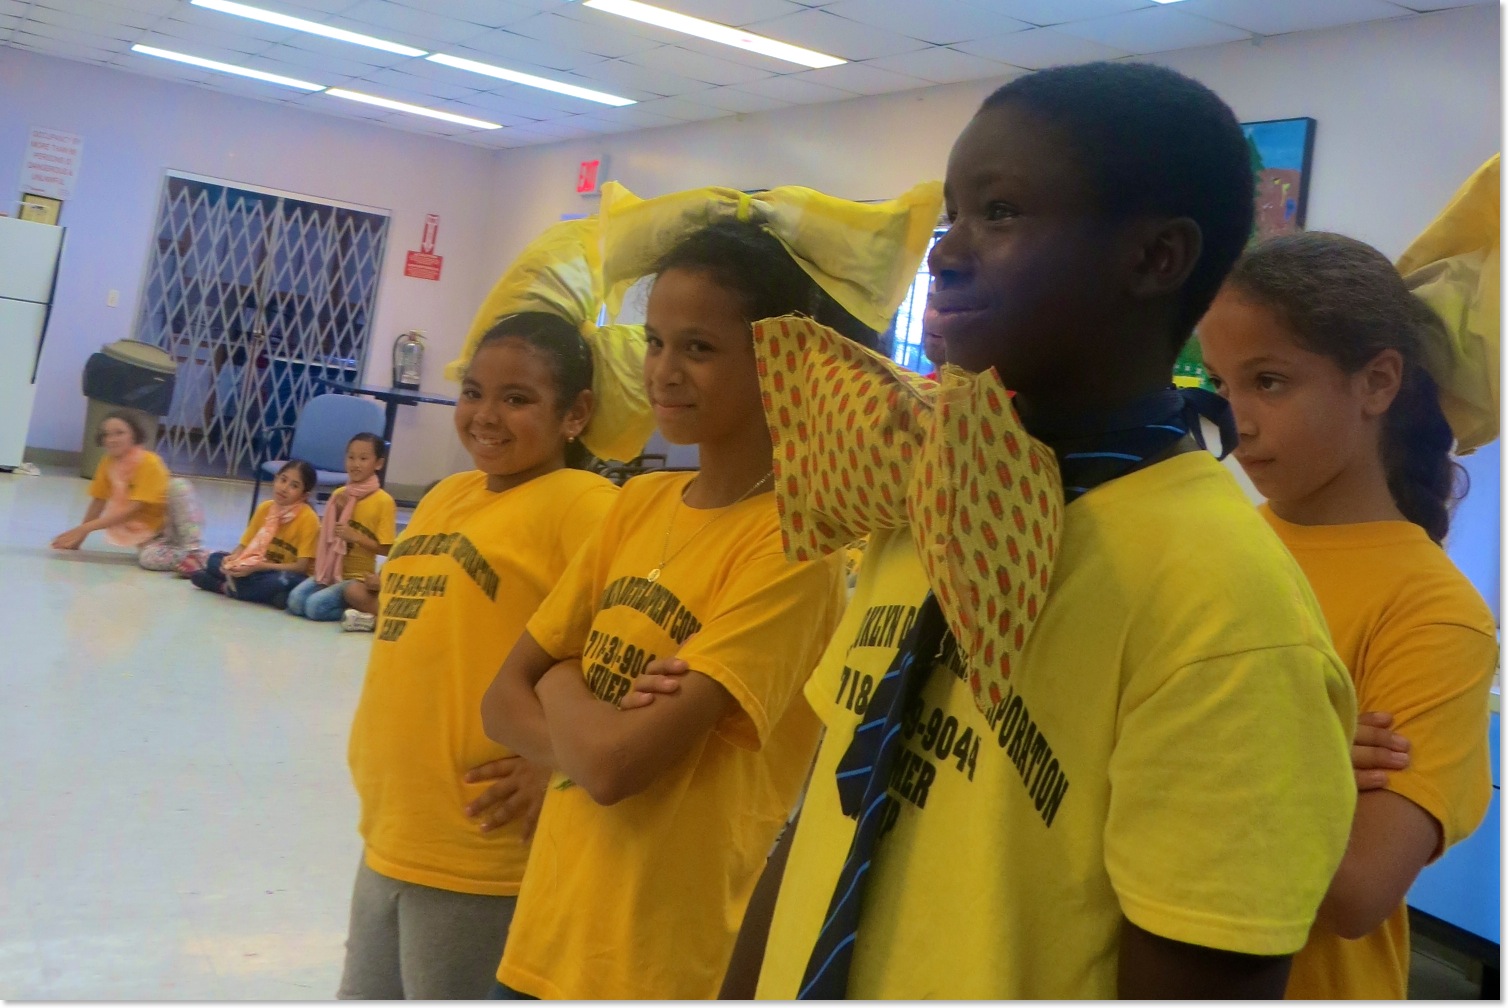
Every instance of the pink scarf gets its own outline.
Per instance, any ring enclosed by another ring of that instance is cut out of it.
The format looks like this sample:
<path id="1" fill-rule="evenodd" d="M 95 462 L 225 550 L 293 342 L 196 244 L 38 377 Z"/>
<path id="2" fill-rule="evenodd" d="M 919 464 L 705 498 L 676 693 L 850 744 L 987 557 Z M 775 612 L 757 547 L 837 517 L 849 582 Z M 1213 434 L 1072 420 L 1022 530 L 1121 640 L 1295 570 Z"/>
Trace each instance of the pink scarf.
<path id="1" fill-rule="evenodd" d="M 375 475 L 356 483 L 348 483 L 338 492 L 339 500 L 333 495 L 326 508 L 322 519 L 315 564 L 315 580 L 321 585 L 330 585 L 342 580 L 344 558 L 348 551 L 348 543 L 337 535 L 335 529 L 338 524 L 348 523 L 358 503 L 363 499 L 380 489 L 380 483 Z"/>
<path id="2" fill-rule="evenodd" d="M 133 445 L 120 459 L 106 459 L 107 472 L 111 485 L 111 491 L 101 515 L 102 519 L 107 521 L 131 507 L 130 492 L 131 481 L 139 465 L 148 452 L 139 445 Z M 103 530 L 107 541 L 119 546 L 136 547 L 153 537 L 155 529 L 142 520 L 133 518 L 117 525 L 109 526 Z"/>
<path id="3" fill-rule="evenodd" d="M 273 501 L 268 509 L 267 516 L 262 526 L 234 562 L 223 563 L 222 569 L 242 570 L 264 560 L 266 556 L 266 549 L 280 527 L 289 523 L 306 506 L 306 502 L 302 501 L 285 508 Z"/>

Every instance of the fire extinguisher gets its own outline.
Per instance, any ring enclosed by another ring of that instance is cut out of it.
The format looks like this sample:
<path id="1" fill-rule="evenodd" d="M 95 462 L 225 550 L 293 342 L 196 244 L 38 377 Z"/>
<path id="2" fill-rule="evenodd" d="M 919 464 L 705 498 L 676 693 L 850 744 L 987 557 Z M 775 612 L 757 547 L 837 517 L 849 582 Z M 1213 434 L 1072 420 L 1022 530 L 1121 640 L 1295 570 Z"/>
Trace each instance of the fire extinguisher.
<path id="1" fill-rule="evenodd" d="M 393 345 L 393 388 L 416 390 L 420 388 L 422 365 L 425 348 L 424 332 L 417 330 L 411 330 L 398 336 Z"/>

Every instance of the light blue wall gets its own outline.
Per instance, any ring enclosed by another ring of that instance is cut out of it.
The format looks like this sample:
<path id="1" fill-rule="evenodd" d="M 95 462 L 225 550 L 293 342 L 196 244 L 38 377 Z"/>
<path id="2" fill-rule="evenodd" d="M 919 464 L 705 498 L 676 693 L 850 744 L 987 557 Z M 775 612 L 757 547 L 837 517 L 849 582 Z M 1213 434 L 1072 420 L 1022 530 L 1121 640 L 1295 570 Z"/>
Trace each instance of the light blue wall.
<path id="1" fill-rule="evenodd" d="M 1501 444 L 1499 440 L 1460 460 L 1470 476 L 1471 484 L 1469 493 L 1456 510 L 1450 534 L 1446 542 L 1447 552 L 1478 589 L 1491 608 L 1501 627 L 1500 592 L 1501 568 Z"/>

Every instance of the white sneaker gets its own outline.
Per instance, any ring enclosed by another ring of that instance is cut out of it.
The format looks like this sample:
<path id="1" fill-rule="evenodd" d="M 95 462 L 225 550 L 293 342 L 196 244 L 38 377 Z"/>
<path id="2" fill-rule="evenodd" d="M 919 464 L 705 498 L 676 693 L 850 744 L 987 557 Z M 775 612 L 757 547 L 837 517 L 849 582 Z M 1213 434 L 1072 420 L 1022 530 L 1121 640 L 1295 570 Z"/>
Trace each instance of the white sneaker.
<path id="1" fill-rule="evenodd" d="M 375 628 L 375 615 L 367 613 L 354 609 L 346 609 L 341 622 L 342 630 L 349 632 L 373 632 Z"/>

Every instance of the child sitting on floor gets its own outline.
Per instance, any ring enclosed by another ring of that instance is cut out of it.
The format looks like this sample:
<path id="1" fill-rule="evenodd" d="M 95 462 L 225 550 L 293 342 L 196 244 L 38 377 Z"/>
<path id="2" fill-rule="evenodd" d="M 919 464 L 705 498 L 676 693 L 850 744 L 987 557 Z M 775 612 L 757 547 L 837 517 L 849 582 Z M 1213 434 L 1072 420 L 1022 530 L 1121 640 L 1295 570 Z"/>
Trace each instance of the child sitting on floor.
<path id="1" fill-rule="evenodd" d="M 339 621 L 347 607 L 346 589 L 375 571 L 377 555 L 386 555 L 396 535 L 396 506 L 393 498 L 380 486 L 377 475 L 386 463 L 387 447 L 379 435 L 363 432 L 350 439 L 346 454 L 347 485 L 337 489 L 329 498 L 321 524 L 313 575 L 294 588 L 288 596 L 287 612 L 316 621 Z"/>
<path id="2" fill-rule="evenodd" d="M 248 524 L 237 548 L 229 553 L 217 552 L 208 556 L 205 567 L 189 578 L 196 587 L 246 601 L 267 603 L 278 609 L 285 607 L 290 591 L 305 579 L 313 560 L 319 531 L 319 521 L 306 498 L 315 485 L 316 475 L 310 462 L 292 459 L 279 470 L 273 483 L 273 499 L 261 503 Z"/>

